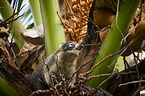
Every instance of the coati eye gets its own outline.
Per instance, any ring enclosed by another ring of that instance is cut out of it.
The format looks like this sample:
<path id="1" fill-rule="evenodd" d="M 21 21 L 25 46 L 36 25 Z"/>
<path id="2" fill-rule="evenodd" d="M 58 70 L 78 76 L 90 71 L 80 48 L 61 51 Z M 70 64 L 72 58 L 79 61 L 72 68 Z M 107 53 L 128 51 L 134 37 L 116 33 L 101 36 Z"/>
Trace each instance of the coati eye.
<path id="1" fill-rule="evenodd" d="M 79 44 L 73 41 L 68 41 L 70 42 L 65 42 L 67 43 L 63 44 L 61 49 L 64 51 L 73 50 L 74 47 L 75 49 L 76 44 Z"/>
<path id="2" fill-rule="evenodd" d="M 74 48 L 75 44 L 73 43 L 69 43 L 69 45 L 67 45 L 71 48 Z"/>

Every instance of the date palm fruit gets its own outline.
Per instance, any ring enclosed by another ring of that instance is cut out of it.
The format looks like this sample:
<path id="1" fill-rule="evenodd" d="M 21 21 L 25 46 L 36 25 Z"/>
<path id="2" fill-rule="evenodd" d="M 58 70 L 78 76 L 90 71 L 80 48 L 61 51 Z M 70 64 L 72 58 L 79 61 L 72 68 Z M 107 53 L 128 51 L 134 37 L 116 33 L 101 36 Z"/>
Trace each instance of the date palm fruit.
<path id="1" fill-rule="evenodd" d="M 126 49 L 126 50 L 122 55 L 122 56 L 126 57 L 124 56 L 129 56 L 131 53 L 130 47 Z M 123 42 L 122 48 L 123 47 L 127 46 L 128 43 L 126 42 L 127 41 Z"/>
<path id="2" fill-rule="evenodd" d="M 137 38 L 135 42 L 133 43 L 131 47 L 133 47 L 135 51 L 136 51 L 142 48 L 140 47 L 143 47 L 142 44 L 143 40 L 145 40 L 145 20 L 141 22 L 140 22 L 137 26 L 135 30 L 135 38 Z"/>
<path id="3" fill-rule="evenodd" d="M 4 37 L 9 35 L 9 32 L 8 34 L 7 29 L 0 27 L 0 38 Z"/>
<path id="4" fill-rule="evenodd" d="M 122 47 L 124 47 L 127 46 L 131 41 L 133 41 L 135 37 L 135 27 L 134 26 L 129 29 L 128 33 L 129 34 L 128 37 L 126 38 L 126 41 L 124 41 Z M 129 56 L 132 52 L 131 52 L 130 47 L 126 49 L 126 51 L 122 54 L 122 56 Z M 129 33 L 130 33 L 130 34 Z"/>
<path id="5" fill-rule="evenodd" d="M 143 44 L 143 40 L 145 40 L 145 20 L 141 22 L 140 22 L 135 29 L 135 30 L 136 31 L 134 31 L 128 36 L 126 41 L 128 41 L 123 43 L 123 47 L 130 43 L 132 41 L 134 41 L 134 43 L 121 55 L 126 56 L 127 56 L 131 54 L 131 52 L 130 48 L 134 49 L 132 50 L 134 51 L 138 51 L 142 48 L 140 47 L 143 47 L 142 42 Z M 133 29 L 134 30 L 133 28 L 130 29 Z"/>
<path id="6" fill-rule="evenodd" d="M 99 34 L 101 41 L 103 41 L 109 29 L 109 28 L 105 29 L 104 31 L 99 33 Z"/>
<path id="7" fill-rule="evenodd" d="M 101 27 L 105 27 L 112 23 L 113 20 L 115 15 L 114 14 L 112 10 L 105 8 L 101 8 L 103 9 L 98 9 L 93 12 L 94 21 L 95 21 L 97 25 Z"/>

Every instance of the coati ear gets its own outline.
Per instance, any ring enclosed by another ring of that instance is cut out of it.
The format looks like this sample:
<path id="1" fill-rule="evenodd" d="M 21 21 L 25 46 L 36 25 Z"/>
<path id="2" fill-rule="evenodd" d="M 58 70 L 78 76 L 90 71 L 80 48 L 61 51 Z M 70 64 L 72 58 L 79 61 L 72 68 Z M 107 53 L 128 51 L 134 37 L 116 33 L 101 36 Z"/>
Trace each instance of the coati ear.
<path id="1" fill-rule="evenodd" d="M 62 46 L 61 44 L 59 47 L 59 50 Z"/>

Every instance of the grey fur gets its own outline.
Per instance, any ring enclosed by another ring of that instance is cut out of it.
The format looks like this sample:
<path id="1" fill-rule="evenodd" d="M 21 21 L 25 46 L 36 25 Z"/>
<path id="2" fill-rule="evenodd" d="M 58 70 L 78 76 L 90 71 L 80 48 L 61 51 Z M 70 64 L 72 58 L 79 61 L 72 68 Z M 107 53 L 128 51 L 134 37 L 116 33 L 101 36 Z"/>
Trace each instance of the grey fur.
<path id="1" fill-rule="evenodd" d="M 31 84 L 33 89 L 35 90 L 42 89 L 48 89 L 51 82 L 50 79 L 49 73 L 57 76 L 58 72 L 61 72 L 59 73 L 64 74 L 65 79 L 68 80 L 69 80 L 72 74 L 74 73 L 75 69 L 75 60 L 78 55 L 79 51 L 78 49 L 77 51 L 78 44 L 75 42 L 72 41 L 70 42 L 68 42 L 63 45 L 67 46 L 68 50 L 67 51 L 66 47 L 64 52 L 64 46 L 62 45 L 63 46 L 51 55 L 45 59 L 45 64 L 42 62 L 38 65 L 36 69 L 29 78 L 30 79 L 28 79 Z M 72 45 L 72 43 L 76 45 L 74 46 L 71 45 L 69 48 L 69 44 L 71 43 Z M 75 77 L 74 77 L 72 81 L 72 83 L 74 83 Z M 71 50 L 70 51 L 70 47 L 73 47 Z"/>

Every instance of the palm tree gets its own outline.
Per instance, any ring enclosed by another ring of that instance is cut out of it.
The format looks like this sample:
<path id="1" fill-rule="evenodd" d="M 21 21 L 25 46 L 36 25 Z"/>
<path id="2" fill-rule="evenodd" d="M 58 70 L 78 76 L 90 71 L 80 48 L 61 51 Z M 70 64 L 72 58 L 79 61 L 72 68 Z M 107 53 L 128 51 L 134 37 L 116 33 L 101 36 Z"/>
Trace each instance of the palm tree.
<path id="1" fill-rule="evenodd" d="M 121 66 L 123 65 L 122 61 L 121 56 L 126 50 L 130 48 L 134 41 L 127 43 L 125 47 L 121 47 L 126 41 L 128 37 L 129 29 L 134 28 L 140 23 L 143 11 L 144 6 L 142 6 L 144 2 L 137 0 L 102 0 L 81 0 L 58 0 L 58 2 L 55 0 L 29 0 L 29 3 L 31 11 L 29 9 L 22 17 L 24 18 L 23 20 L 27 18 L 30 11 L 32 14 L 31 18 L 27 20 L 29 21 L 32 17 L 34 20 L 34 26 L 30 27 L 32 29 L 43 24 L 44 34 L 45 48 L 47 56 L 48 56 L 54 52 L 62 42 L 69 41 L 75 41 L 79 43 L 84 43 L 84 47 L 81 51 L 77 59 L 76 67 L 79 72 L 77 72 L 78 78 L 84 76 L 89 80 L 83 80 L 85 81 L 84 85 L 101 90 L 100 87 L 110 92 L 115 96 L 117 91 L 118 86 L 111 90 L 107 89 L 109 85 L 110 86 L 114 86 L 108 83 L 114 80 L 110 79 L 121 74 L 127 74 L 127 72 L 131 73 L 132 68 L 126 72 L 126 69 L 120 69 L 118 68 L 117 72 L 115 71 L 117 64 Z M 31 85 L 26 81 L 25 76 L 28 71 L 38 56 L 43 49 L 43 46 L 40 48 L 37 47 L 31 51 L 30 55 L 25 58 L 22 63 L 16 66 L 14 61 L 17 53 L 15 51 L 11 57 L 13 48 L 10 40 L 9 47 L 6 47 L 5 44 L 1 44 L 1 48 L 2 52 L 1 57 L 1 66 L 0 66 L 3 79 L 1 77 L 0 79 L 6 86 L 11 85 L 13 86 L 8 88 L 0 87 L 3 93 L 3 94 L 12 95 L 7 93 L 7 90 L 12 90 L 13 95 L 31 95 L 32 91 Z M 12 35 L 18 48 L 20 51 L 24 47 L 26 43 L 29 39 L 26 39 L 24 33 L 21 34 L 20 32 L 25 32 L 26 29 L 22 23 L 17 17 L 21 17 L 18 13 L 26 6 L 22 6 L 22 0 L 15 1 L 7 0 L 0 0 L 0 11 L 3 18 L 0 27 L 1 29 L 8 21 L 9 23 L 8 32 Z M 7 39 L 9 35 L 7 35 L 2 37 L 5 42 L 9 42 Z M 105 37 L 101 37 L 101 33 L 105 33 L 106 30 L 107 34 Z M 10 58 L 5 63 L 6 56 Z M 132 95 L 136 91 L 137 89 L 131 91 Z M 139 1 L 141 6 L 139 7 L 140 11 L 137 11 L 139 5 Z M 141 72 L 138 72 L 137 76 L 140 77 Z M 7 20 L 11 15 L 12 17 L 10 18 L 11 22 Z M 30 65 L 29 68 L 24 64 Z M 17 72 L 16 77 L 13 74 Z M 138 35 L 135 39 L 140 38 Z M 135 61 L 137 57 L 134 55 Z M 137 61 L 136 64 L 141 65 Z M 25 40 L 21 38 L 24 36 Z M 28 60 L 31 61 L 27 64 Z M 22 84 L 25 85 L 21 88 Z M 140 90 L 143 86 L 139 87 Z M 119 91 L 120 94 L 123 91 Z M 87 25 L 87 31 L 86 28 L 86 23 Z M 7 80 L 8 84 L 5 82 Z M 13 5 L 13 8 L 10 6 Z M 31 35 L 30 37 L 32 41 Z M 96 91 L 92 91 L 95 93 Z M 125 62 L 125 56 L 124 59 Z M 10 68 L 10 70 L 7 69 Z"/>

